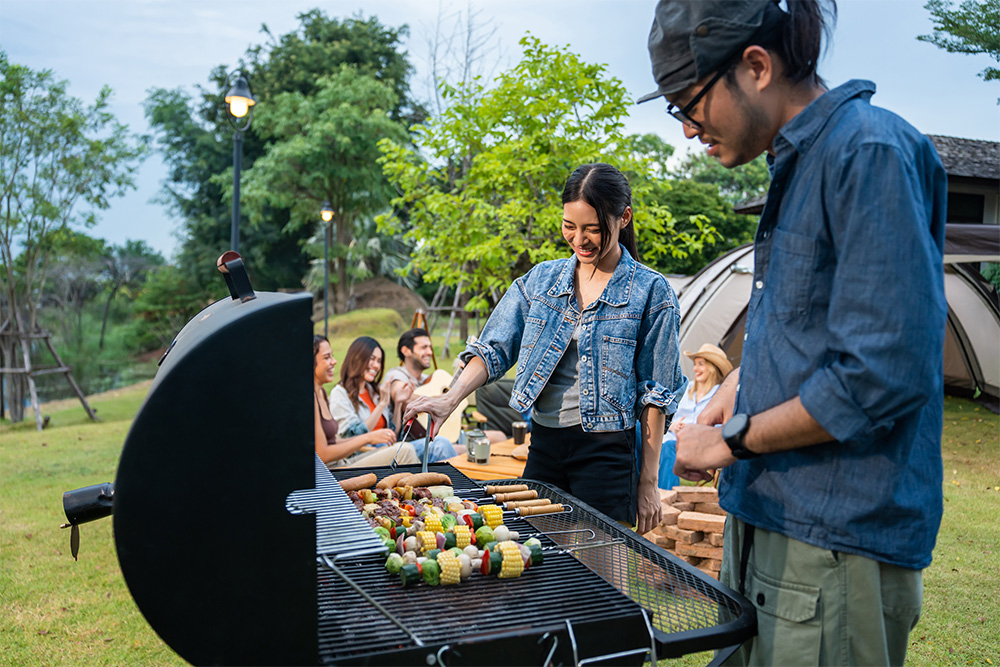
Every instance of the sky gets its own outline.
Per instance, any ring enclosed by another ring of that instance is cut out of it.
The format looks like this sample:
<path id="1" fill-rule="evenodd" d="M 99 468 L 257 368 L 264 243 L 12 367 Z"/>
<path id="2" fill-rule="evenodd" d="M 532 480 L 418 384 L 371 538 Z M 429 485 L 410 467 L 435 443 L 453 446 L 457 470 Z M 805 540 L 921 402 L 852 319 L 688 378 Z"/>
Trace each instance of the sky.
<path id="1" fill-rule="evenodd" d="M 410 84 L 414 95 L 428 97 L 428 38 L 440 16 L 472 11 L 477 21 L 492 30 L 500 55 L 497 72 L 515 64 L 521 55 L 517 41 L 528 31 L 546 44 L 568 47 L 588 62 L 606 63 L 609 74 L 621 80 L 635 99 L 655 88 L 648 59 L 647 38 L 655 4 L 654 0 L 475 0 L 437 3 L 424 0 L 239 0 L 0 0 L 0 47 L 14 63 L 53 71 L 58 79 L 70 81 L 69 93 L 90 103 L 104 84 L 114 89 L 112 111 L 137 134 L 151 134 L 141 107 L 149 88 L 184 88 L 193 94 L 218 64 L 234 68 L 248 47 L 266 41 L 260 26 L 265 23 L 276 37 L 294 30 L 298 14 L 317 7 L 331 17 L 376 16 L 387 26 L 409 25 L 410 34 L 405 45 L 416 71 Z M 924 133 L 1000 141 L 1000 84 L 983 82 L 976 74 L 994 62 L 989 57 L 951 54 L 915 38 L 932 30 L 923 0 L 840 0 L 837 25 L 819 71 L 832 87 L 854 78 L 871 79 L 878 87 L 873 103 L 896 112 Z M 179 245 L 180 222 L 157 197 L 168 174 L 163 160 L 154 155 L 143 164 L 137 179 L 137 189 L 114 201 L 88 233 L 114 244 L 140 238 L 169 259 Z M 655 101 L 628 108 L 627 132 L 657 132 L 681 154 L 702 147 L 684 138 L 679 123 L 664 114 L 664 103 Z"/>

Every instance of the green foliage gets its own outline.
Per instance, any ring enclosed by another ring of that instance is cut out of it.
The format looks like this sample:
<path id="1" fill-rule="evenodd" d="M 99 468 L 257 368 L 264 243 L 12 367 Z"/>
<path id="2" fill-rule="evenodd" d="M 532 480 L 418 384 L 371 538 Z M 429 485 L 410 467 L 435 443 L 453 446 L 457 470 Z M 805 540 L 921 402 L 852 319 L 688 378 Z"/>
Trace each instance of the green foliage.
<path id="1" fill-rule="evenodd" d="M 86 227 L 96 223 L 96 211 L 107 209 L 111 200 L 134 187 L 134 175 L 147 150 L 145 143 L 133 135 L 109 111 L 111 88 L 104 87 L 90 106 L 67 94 L 67 81 L 57 81 L 50 70 L 37 71 L 10 62 L 5 52 L 0 51 L 0 263 L 3 267 L 0 282 L 6 314 L 24 318 L 23 327 L 33 329 L 50 266 L 52 241 L 57 233 L 73 226 Z M 15 264 L 21 269 L 15 276 Z"/>
<path id="2" fill-rule="evenodd" d="M 194 299 L 213 300 L 218 294 L 215 260 L 229 246 L 231 211 L 226 195 L 232 183 L 232 134 L 223 100 L 228 67 L 220 66 L 211 71 L 207 87 L 199 87 L 196 98 L 181 90 L 151 89 L 145 104 L 146 114 L 157 135 L 158 146 L 171 169 L 163 198 L 181 218 L 184 232 L 176 263 L 186 275 L 184 286 Z M 392 104 L 384 110 L 393 119 L 421 118 L 422 110 L 410 100 L 407 79 L 411 68 L 400 45 L 408 29 L 384 27 L 376 18 L 329 19 L 321 10 L 300 14 L 298 28 L 276 39 L 264 25 L 263 32 L 270 37 L 270 43 L 249 47 L 242 64 L 257 101 L 254 122 L 244 136 L 243 165 L 249 171 L 270 148 L 268 141 L 278 123 L 261 122 L 265 117 L 278 118 L 273 110 L 275 103 L 288 110 L 293 104 L 276 102 L 282 95 L 294 94 L 309 102 L 320 90 L 323 79 L 348 64 L 358 72 L 375 78 L 392 91 Z M 304 222 L 316 219 L 319 206 L 312 207 L 308 219 L 301 218 L 304 202 L 293 216 L 292 207 L 269 204 L 249 213 L 255 217 L 252 226 L 241 231 L 241 252 L 252 271 L 255 288 L 268 290 L 299 286 L 311 260 L 305 246 L 314 229 Z"/>
<path id="3" fill-rule="evenodd" d="M 343 312 L 347 298 L 348 256 L 358 225 L 388 204 L 392 191 L 378 164 L 378 141 L 385 139 L 398 142 L 407 141 L 406 127 L 389 117 L 397 99 L 392 87 L 347 65 L 342 65 L 335 73 L 319 80 L 313 93 L 288 92 L 277 95 L 260 111 L 257 134 L 267 142 L 267 150 L 244 175 L 244 200 L 253 226 L 261 224 L 273 209 L 288 210 L 289 218 L 282 231 L 287 233 L 314 228 L 319 221 L 318 213 L 324 201 L 330 202 L 334 214 L 332 224 L 336 234 L 330 252 L 334 264 L 335 292 L 333 303 L 336 311 Z M 228 172 L 215 179 L 220 185 L 232 181 Z"/>
<path id="4" fill-rule="evenodd" d="M 770 182 L 770 175 L 764 154 L 748 163 L 734 168 L 726 168 L 716 159 L 702 152 L 693 152 L 688 154 L 672 172 L 673 176 L 679 179 L 688 179 L 701 183 L 711 184 L 717 187 L 721 196 L 734 207 L 745 201 L 766 195 Z"/>
<path id="5" fill-rule="evenodd" d="M 205 298 L 192 282 L 192 276 L 176 265 L 167 265 L 151 273 L 135 302 L 134 307 L 137 319 L 132 324 L 129 345 L 141 349 L 152 349 L 167 345 L 187 321 L 210 304 L 228 294 L 223 290 L 216 289 L 214 298 Z"/>
<path id="6" fill-rule="evenodd" d="M 978 54 L 985 54 L 1000 63 L 1000 0 L 964 0 L 955 9 L 952 0 L 929 0 L 924 6 L 930 13 L 934 25 L 932 34 L 917 36 L 918 40 L 930 43 L 951 53 Z M 1000 80 L 1000 69 L 993 67 L 987 67 L 978 75 L 986 81 Z"/>
<path id="7" fill-rule="evenodd" d="M 710 236 L 710 229 L 693 235 L 678 231 L 668 209 L 652 200 L 651 165 L 644 159 L 637 159 L 621 130 L 631 100 L 622 82 L 607 75 L 605 66 L 585 63 L 567 49 L 548 47 L 529 35 L 522 39 L 523 56 L 519 64 L 502 74 L 489 91 L 477 80 L 457 89 L 443 84 L 442 93 L 449 105 L 443 113 L 413 130 L 421 152 L 387 139 L 381 143 L 383 170 L 401 194 L 393 202 L 397 214 L 380 217 L 382 228 L 389 230 L 409 229 L 406 236 L 414 242 L 413 265 L 427 281 L 454 286 L 460 283 L 474 295 L 465 308 L 483 311 L 514 279 L 538 262 L 566 255 L 560 233 L 562 188 L 571 171 L 581 164 L 600 161 L 612 163 L 631 179 L 638 246 L 648 263 L 668 253 L 683 255 Z"/>
<path id="8" fill-rule="evenodd" d="M 730 203 L 721 197 L 716 185 L 690 180 L 673 180 L 663 182 L 657 194 L 658 200 L 674 214 L 676 228 L 695 235 L 700 228 L 710 225 L 717 233 L 712 240 L 684 257 L 667 256 L 652 265 L 663 273 L 692 275 L 717 257 L 742 244 L 752 242 L 757 223 L 757 216 L 735 214 Z"/>

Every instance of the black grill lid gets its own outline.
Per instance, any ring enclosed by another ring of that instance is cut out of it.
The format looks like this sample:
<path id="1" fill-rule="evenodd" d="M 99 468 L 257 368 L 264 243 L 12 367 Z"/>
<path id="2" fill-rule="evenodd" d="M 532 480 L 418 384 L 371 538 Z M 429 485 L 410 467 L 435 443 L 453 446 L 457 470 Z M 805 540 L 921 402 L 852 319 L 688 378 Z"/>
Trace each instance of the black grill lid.
<path id="1" fill-rule="evenodd" d="M 115 486 L 113 519 L 118 558 L 132 596 L 152 627 L 185 659 L 196 664 L 307 664 L 316 662 L 316 619 L 315 520 L 311 514 L 290 515 L 285 506 L 289 493 L 314 487 L 315 465 L 311 375 L 311 295 L 257 293 L 253 299 L 224 299 L 207 308 L 184 327 L 165 356 L 151 390 L 134 421 L 122 451 Z"/>

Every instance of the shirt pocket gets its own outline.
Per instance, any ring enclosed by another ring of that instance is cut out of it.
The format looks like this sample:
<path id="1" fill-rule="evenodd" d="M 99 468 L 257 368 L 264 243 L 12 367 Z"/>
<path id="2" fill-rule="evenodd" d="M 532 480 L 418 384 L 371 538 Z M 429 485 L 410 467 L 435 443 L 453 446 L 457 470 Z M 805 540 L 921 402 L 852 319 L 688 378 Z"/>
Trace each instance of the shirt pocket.
<path id="1" fill-rule="evenodd" d="M 520 346 L 518 353 L 519 362 L 516 373 L 520 374 L 523 373 L 528 364 L 529 359 L 531 352 L 536 345 L 546 325 L 546 320 L 529 316 L 525 318 L 524 330 L 522 334 Z"/>
<path id="2" fill-rule="evenodd" d="M 772 302 L 774 311 L 779 318 L 787 319 L 807 315 L 810 309 L 818 252 L 818 243 L 810 237 L 775 229 L 767 279 L 771 284 L 773 297 Z"/>
<path id="3" fill-rule="evenodd" d="M 630 339 L 604 335 L 602 340 L 601 357 L 601 373 L 600 396 L 619 411 L 630 413 L 634 410 L 636 387 L 634 364 L 636 342 L 634 338 Z"/>
<path id="4" fill-rule="evenodd" d="M 820 612 L 820 589 L 814 586 L 775 580 L 751 569 L 747 574 L 747 596 L 757 610 L 758 641 L 753 644 L 758 664 L 783 665 L 818 665 L 822 640 L 822 622 Z"/>

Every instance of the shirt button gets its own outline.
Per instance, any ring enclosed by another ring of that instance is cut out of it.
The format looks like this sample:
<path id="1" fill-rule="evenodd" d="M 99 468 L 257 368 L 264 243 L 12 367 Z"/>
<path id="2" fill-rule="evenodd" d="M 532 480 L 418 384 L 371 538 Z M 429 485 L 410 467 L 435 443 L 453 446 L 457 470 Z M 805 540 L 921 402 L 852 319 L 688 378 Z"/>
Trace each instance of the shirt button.
<path id="1" fill-rule="evenodd" d="M 763 285 L 763 281 L 757 280 L 759 281 L 756 281 L 755 285 L 757 289 L 762 289 Z"/>
<path id="2" fill-rule="evenodd" d="M 592 428 L 593 427 L 593 423 L 592 422 L 588 422 L 587 425 L 588 428 Z"/>
<path id="3" fill-rule="evenodd" d="M 589 391 L 588 389 L 584 389 L 582 393 L 584 394 L 582 395 L 589 395 Z"/>
<path id="4" fill-rule="evenodd" d="M 745 342 L 748 338 L 748 334 L 746 333 L 745 333 L 743 339 Z"/>
<path id="5" fill-rule="evenodd" d="M 737 385 L 737 393 L 740 389 L 741 385 L 739 382 Z"/>
<path id="6" fill-rule="evenodd" d="M 762 238 L 766 239 L 767 238 L 769 233 L 766 231 L 762 233 Z"/>
<path id="7" fill-rule="evenodd" d="M 586 355 L 582 355 L 580 358 L 580 361 L 585 362 L 587 361 L 587 359 Z"/>
<path id="8" fill-rule="evenodd" d="M 758 606 L 763 606 L 765 603 L 765 596 L 762 592 L 757 594 L 756 599 Z"/>

